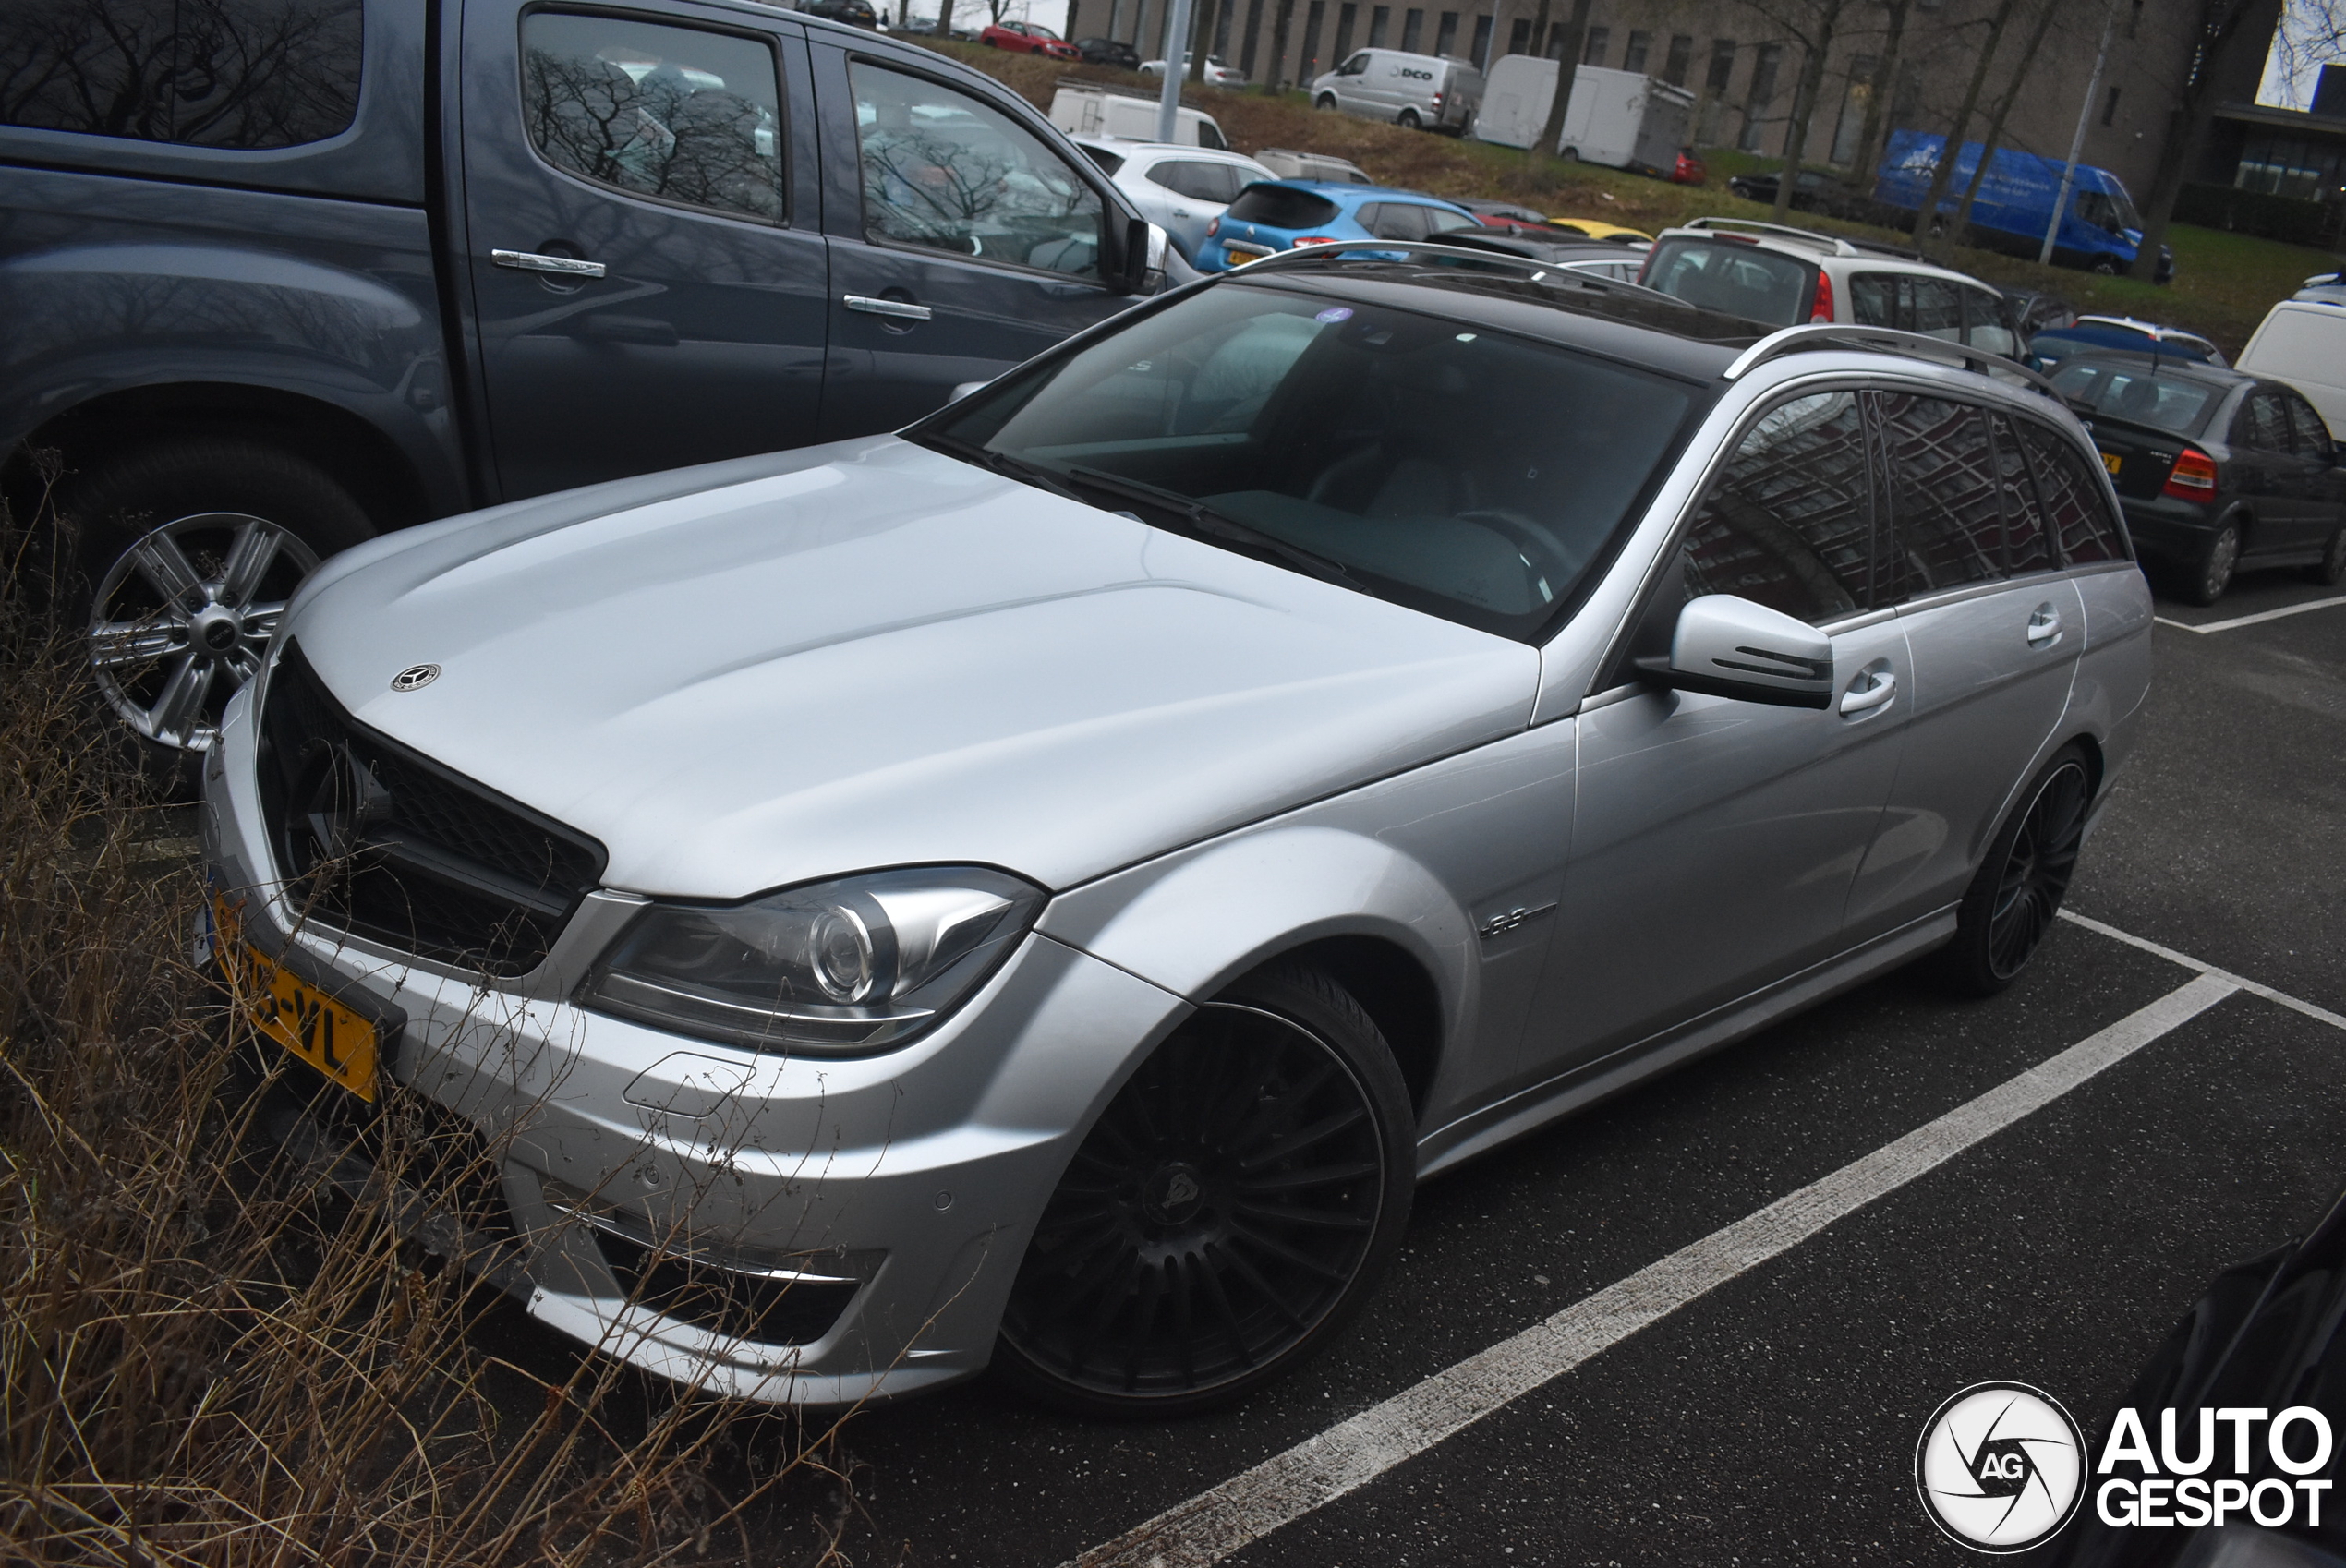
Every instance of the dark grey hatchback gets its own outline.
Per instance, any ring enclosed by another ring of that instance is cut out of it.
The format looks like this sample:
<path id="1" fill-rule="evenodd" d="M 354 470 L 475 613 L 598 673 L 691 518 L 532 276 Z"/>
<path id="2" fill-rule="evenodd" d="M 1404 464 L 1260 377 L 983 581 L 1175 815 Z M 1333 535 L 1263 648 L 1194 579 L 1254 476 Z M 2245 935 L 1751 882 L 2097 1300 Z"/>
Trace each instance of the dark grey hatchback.
<path id="1" fill-rule="evenodd" d="M 2236 570 L 2302 566 L 2320 585 L 2346 581 L 2346 473 L 2329 430 L 2309 402 L 2288 386 L 2208 365 L 2095 355 L 2065 361 L 2052 380 L 2093 435 L 2113 481 L 2138 550 L 2167 568 L 2176 591 L 2197 604 L 2212 604 L 2225 592 Z"/>

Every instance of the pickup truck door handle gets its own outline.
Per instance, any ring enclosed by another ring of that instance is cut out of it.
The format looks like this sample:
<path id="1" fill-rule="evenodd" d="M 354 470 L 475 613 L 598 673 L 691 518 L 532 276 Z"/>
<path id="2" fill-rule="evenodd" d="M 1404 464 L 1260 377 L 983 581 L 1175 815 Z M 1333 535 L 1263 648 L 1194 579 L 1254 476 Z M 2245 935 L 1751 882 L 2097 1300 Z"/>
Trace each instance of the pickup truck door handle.
<path id="1" fill-rule="evenodd" d="M 606 275 L 606 267 L 602 263 L 571 258 L 502 249 L 492 249 L 490 259 L 499 267 L 573 277 L 599 279 Z"/>
<path id="2" fill-rule="evenodd" d="M 2060 639 L 2062 630 L 2062 621 L 2058 611 L 2050 603 L 2038 606 L 2032 613 L 2026 627 L 2026 636 L 2028 643 L 2035 646 L 2050 646 Z"/>
<path id="3" fill-rule="evenodd" d="M 1841 700 L 1838 711 L 1844 716 L 1853 716 L 1878 708 L 1891 701 L 1895 694 L 1897 685 L 1894 674 L 1885 670 L 1878 670 L 1870 673 L 1870 684 L 1861 686 L 1854 681 Z"/>
<path id="4" fill-rule="evenodd" d="M 860 312 L 911 320 L 929 320 L 934 316 L 930 308 L 912 303 L 885 298 L 847 295 L 841 297 L 847 308 Z"/>

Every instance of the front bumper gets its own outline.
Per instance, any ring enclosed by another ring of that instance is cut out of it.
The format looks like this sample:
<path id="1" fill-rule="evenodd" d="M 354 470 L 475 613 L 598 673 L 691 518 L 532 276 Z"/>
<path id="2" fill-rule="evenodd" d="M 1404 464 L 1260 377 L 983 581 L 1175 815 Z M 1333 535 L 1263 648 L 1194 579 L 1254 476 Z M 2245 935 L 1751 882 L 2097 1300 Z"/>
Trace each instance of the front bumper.
<path id="1" fill-rule="evenodd" d="M 779 1402 L 836 1405 L 937 1387 L 983 1369 L 1031 1229 L 1083 1132 L 1128 1069 L 1190 1011 L 1183 999 L 1051 938 L 1033 934 L 981 992 L 935 1031 L 891 1054 L 852 1060 L 744 1052 L 589 1013 L 568 1001 L 584 971 L 639 906 L 630 895 L 592 894 L 536 971 L 495 983 L 329 932 L 296 930 L 274 884 L 255 783 L 250 690 L 232 702 L 208 764 L 200 829 L 209 874 L 263 946 L 284 945 L 289 962 L 390 1004 L 407 1020 L 382 1065 L 397 1092 L 427 1097 L 471 1126 L 489 1148 L 518 1241 L 519 1276 L 504 1281 L 541 1321 L 640 1368 L 722 1394 Z M 778 1269 L 856 1282 L 852 1297 L 816 1337 L 792 1345 L 744 1337 L 709 1319 L 656 1310 L 621 1283 L 627 1261 L 602 1239 L 617 1229 L 655 1236 L 680 1254 L 726 1269 Z"/>

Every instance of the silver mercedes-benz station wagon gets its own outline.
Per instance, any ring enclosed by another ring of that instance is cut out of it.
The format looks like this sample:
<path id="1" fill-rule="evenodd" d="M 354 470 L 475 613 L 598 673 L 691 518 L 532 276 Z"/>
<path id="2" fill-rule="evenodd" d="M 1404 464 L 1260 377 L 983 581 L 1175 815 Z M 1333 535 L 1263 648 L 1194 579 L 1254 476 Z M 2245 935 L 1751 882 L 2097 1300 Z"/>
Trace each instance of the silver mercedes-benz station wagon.
<path id="1" fill-rule="evenodd" d="M 329 561 L 303 587 L 210 758 L 205 820 L 220 958 L 332 1125 L 427 1101 L 495 1149 L 517 1290 L 537 1318 L 644 1368 L 756 1399 L 827 1403 L 931 1388 L 993 1367 L 1031 1393 L 1075 1409 L 1188 1411 L 1288 1372 L 1359 1309 L 1396 1249 L 1416 1183 L 1897 965 L 1922 959 L 1975 995 L 2010 982 L 2043 938 L 2129 745 L 2148 683 L 2151 603 L 2093 445 L 2042 384 L 1953 344 L 1834 325 L 1765 331 L 1628 286 L 1418 244 L 1394 261 L 1302 252 L 1140 306 L 901 432 L 537 499 L 379 539 Z"/>

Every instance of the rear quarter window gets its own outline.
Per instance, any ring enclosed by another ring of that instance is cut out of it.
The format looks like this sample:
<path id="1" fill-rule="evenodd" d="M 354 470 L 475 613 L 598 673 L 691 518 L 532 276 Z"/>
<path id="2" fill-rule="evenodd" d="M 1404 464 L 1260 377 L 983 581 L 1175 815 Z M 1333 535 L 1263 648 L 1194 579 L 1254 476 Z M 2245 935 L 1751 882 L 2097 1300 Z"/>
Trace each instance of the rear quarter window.
<path id="1" fill-rule="evenodd" d="M 299 145 L 333 138 L 352 125 L 358 98 L 362 36 L 361 0 L 7 0 L 0 6 L 0 124 L 227 149 L 261 150 Z"/>
<path id="2" fill-rule="evenodd" d="M 2072 566 L 2127 558 L 2122 531 L 2110 510 L 2102 483 L 2072 443 L 2033 421 L 2022 420 L 2019 426 L 2048 524 L 2052 527 L 2062 561 Z"/>
<path id="3" fill-rule="evenodd" d="M 1646 285 L 1706 308 L 1765 323 L 1788 326 L 1806 320 L 1814 298 L 1817 268 L 1812 264 L 1751 245 L 1723 241 L 1680 239 L 1661 241 L 1652 252 L 1644 280 Z"/>
<path id="4" fill-rule="evenodd" d="M 1256 184 L 1241 191 L 1230 206 L 1227 216 L 1235 221 L 1257 223 L 1282 229 L 1300 229 L 1324 225 L 1338 215 L 1336 204 L 1316 194 L 1283 186 Z"/>

